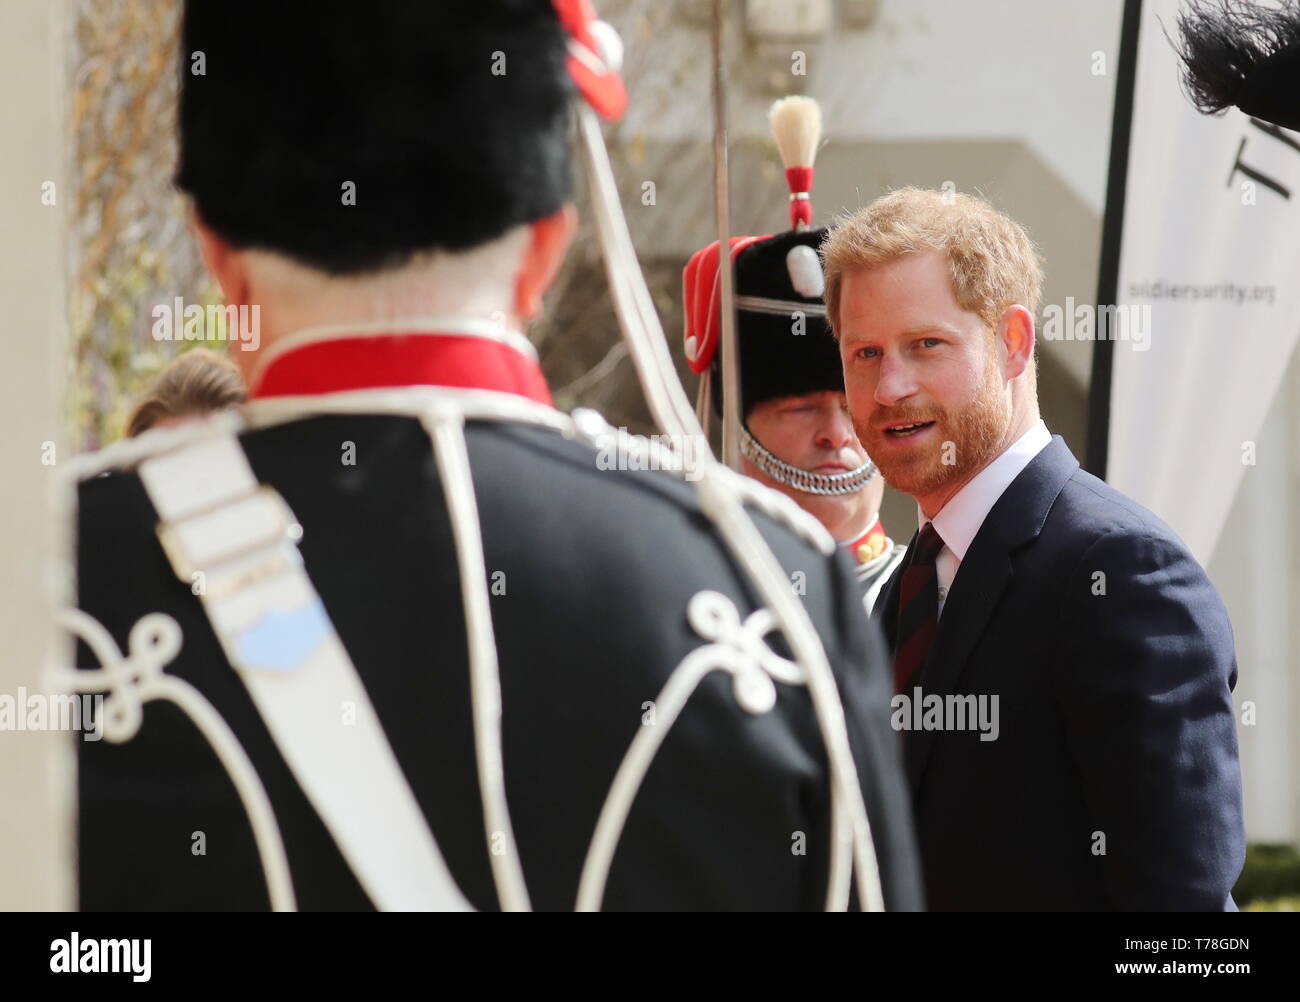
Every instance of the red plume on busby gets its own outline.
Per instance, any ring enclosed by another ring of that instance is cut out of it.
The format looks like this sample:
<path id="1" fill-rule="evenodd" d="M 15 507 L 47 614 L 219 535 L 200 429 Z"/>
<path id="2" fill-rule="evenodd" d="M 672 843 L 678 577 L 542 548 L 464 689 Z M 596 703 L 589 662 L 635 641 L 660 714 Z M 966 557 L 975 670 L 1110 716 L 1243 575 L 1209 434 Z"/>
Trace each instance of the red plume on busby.
<path id="1" fill-rule="evenodd" d="M 627 105 L 627 92 L 619 74 L 622 61 L 622 44 L 618 36 L 607 23 L 598 19 L 589 0 L 553 0 L 558 20 L 569 35 L 567 61 L 568 71 L 583 97 L 601 117 L 612 121 L 621 117 Z"/>

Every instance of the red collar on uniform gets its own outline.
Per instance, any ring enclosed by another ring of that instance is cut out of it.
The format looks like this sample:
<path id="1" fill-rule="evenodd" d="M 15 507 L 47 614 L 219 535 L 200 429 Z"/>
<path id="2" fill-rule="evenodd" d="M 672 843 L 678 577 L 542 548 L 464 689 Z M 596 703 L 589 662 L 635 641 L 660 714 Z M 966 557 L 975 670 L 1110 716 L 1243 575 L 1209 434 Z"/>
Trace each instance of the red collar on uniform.
<path id="1" fill-rule="evenodd" d="M 548 405 L 554 405 L 547 384 L 538 364 L 511 345 L 482 336 L 420 332 L 333 337 L 304 343 L 270 359 L 249 392 L 250 399 L 285 396 L 322 394 L 350 390 L 412 386 L 436 386 L 482 389 L 515 394 Z"/>
<path id="2" fill-rule="evenodd" d="M 878 557 L 883 553 L 888 541 L 880 519 L 878 515 L 869 528 L 860 536 L 844 545 L 857 564 L 865 564 Z"/>

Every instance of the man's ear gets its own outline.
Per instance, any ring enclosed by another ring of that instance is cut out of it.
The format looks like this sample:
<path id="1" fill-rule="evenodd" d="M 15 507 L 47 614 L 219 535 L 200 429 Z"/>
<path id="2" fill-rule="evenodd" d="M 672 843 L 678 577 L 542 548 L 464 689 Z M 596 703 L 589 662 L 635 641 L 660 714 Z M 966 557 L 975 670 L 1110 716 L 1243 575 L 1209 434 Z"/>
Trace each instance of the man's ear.
<path id="1" fill-rule="evenodd" d="M 570 246 L 577 224 L 576 209 L 570 204 L 566 204 L 553 214 L 535 221 L 530 225 L 530 240 L 522 256 L 515 286 L 515 313 L 524 324 L 542 314 L 542 298 L 551 284 Z"/>
<path id="2" fill-rule="evenodd" d="M 1035 327 L 1032 314 L 1022 305 L 1017 304 L 1006 308 L 999 322 L 998 336 L 1001 352 L 1004 379 L 1010 380 L 1019 376 L 1032 364 L 1035 341 Z"/>
<path id="3" fill-rule="evenodd" d="M 192 217 L 192 223 L 201 256 L 208 270 L 218 282 L 227 304 L 236 305 L 249 304 L 249 284 L 244 255 L 209 227 L 195 211 Z"/>

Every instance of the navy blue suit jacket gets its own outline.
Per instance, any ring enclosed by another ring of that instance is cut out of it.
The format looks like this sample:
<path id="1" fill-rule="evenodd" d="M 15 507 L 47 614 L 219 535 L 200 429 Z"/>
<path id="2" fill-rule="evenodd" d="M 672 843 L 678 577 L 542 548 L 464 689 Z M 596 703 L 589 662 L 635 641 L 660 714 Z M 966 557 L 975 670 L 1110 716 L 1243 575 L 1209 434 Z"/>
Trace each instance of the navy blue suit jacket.
<path id="1" fill-rule="evenodd" d="M 925 694 L 998 696 L 997 739 L 981 742 L 979 730 L 907 730 L 902 736 L 929 906 L 937 910 L 1219 910 L 1235 908 L 1229 894 L 1244 860 L 1245 837 L 1232 690 L 1237 677 L 1233 638 L 1226 610 L 1204 571 L 1169 527 L 1136 503 L 1083 470 L 1059 435 L 1033 459 L 994 505 L 962 561 L 950 588 L 930 655 L 912 682 Z M 874 608 L 892 646 L 895 640 L 899 581 L 911 555 L 910 550 Z"/>

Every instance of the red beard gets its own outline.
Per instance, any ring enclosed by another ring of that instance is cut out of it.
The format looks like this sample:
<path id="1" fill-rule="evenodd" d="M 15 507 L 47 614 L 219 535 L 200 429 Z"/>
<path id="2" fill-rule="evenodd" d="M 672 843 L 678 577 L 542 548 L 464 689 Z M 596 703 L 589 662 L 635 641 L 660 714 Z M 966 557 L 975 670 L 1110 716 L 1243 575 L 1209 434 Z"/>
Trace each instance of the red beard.
<path id="1" fill-rule="evenodd" d="M 887 412 L 879 408 L 871 417 L 872 423 L 857 426 L 858 434 L 888 484 L 899 491 L 917 497 L 929 495 L 949 484 L 964 482 L 993 459 L 1011 420 L 1011 411 L 997 367 L 990 358 L 984 383 L 975 399 L 959 412 L 937 407 L 925 409 L 913 406 Z M 899 441 L 886 434 L 884 426 L 931 421 L 935 424 L 913 448 L 899 448 Z"/>

